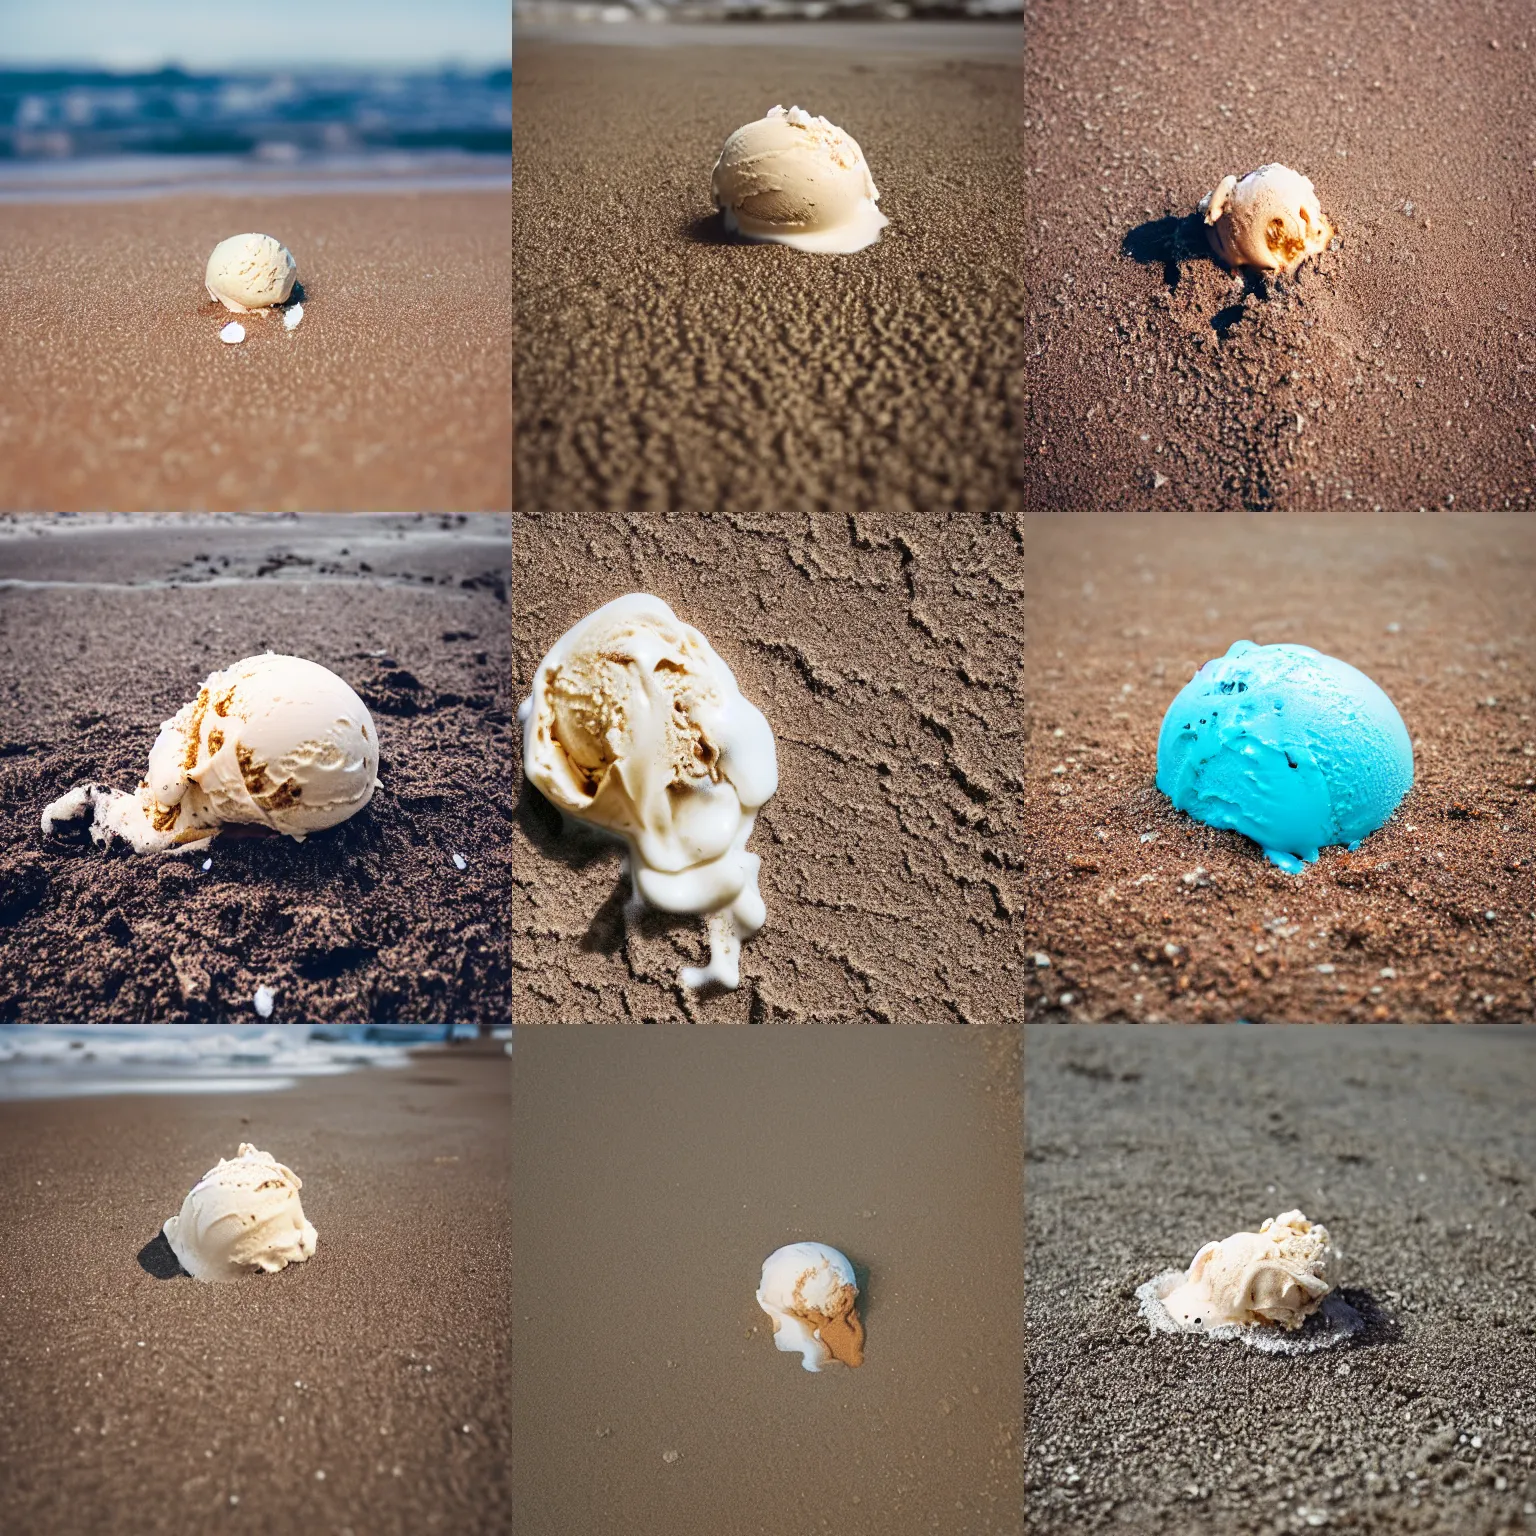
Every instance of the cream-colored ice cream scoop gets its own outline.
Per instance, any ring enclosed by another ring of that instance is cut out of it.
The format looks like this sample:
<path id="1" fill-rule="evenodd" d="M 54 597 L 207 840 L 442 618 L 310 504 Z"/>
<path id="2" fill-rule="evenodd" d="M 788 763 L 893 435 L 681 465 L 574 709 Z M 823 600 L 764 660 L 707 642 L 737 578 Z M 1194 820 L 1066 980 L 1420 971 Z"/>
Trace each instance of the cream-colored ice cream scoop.
<path id="1" fill-rule="evenodd" d="M 773 1319 L 775 1347 L 784 1352 L 801 1353 L 803 1368 L 814 1373 L 833 1361 L 855 1368 L 863 1363 L 864 1330 L 856 1308 L 859 1291 L 851 1263 L 840 1251 L 818 1242 L 799 1242 L 779 1248 L 766 1259 L 756 1297 L 760 1308 Z"/>
<path id="2" fill-rule="evenodd" d="M 804 250 L 825 253 L 853 253 L 875 242 L 888 221 L 877 205 L 880 196 L 858 143 L 837 126 L 798 107 L 774 106 L 765 117 L 737 129 L 726 140 L 712 175 L 712 194 L 729 230 L 752 240 L 785 244 Z"/>
<path id="3" fill-rule="evenodd" d="M 100 845 L 119 837 L 141 852 L 200 846 L 227 824 L 260 824 L 298 840 L 344 821 L 368 804 L 378 784 L 379 740 L 368 708 L 346 682 L 325 667 L 302 658 L 265 652 L 210 675 L 194 698 L 163 724 L 149 754 L 147 778 L 133 795 L 98 785 L 81 785 L 47 807 L 42 816 L 42 830 L 91 814 L 91 837 Z"/>
<path id="4" fill-rule="evenodd" d="M 629 848 L 631 876 L 638 896 L 659 910 L 706 915 L 711 939 L 710 966 L 684 968 L 683 984 L 738 986 L 740 942 L 760 929 L 767 917 L 757 883 L 760 860 L 746 849 L 758 809 L 778 787 L 774 735 L 760 711 L 743 697 L 729 668 L 698 630 L 678 619 L 665 602 L 649 594 L 629 594 L 603 606 L 567 631 L 541 661 L 520 712 L 527 779 L 563 812 L 621 838 Z"/>
<path id="5" fill-rule="evenodd" d="M 1304 261 L 1326 249 L 1334 232 L 1322 211 L 1312 181 L 1282 164 L 1267 164 L 1239 179 L 1229 175 L 1198 204 L 1214 253 L 1230 267 L 1277 271 L 1288 275 Z"/>
<path id="6" fill-rule="evenodd" d="M 1266 1220 L 1258 1232 L 1243 1232 L 1200 1248 L 1181 1283 L 1162 1297 L 1162 1306 L 1174 1323 L 1192 1332 L 1231 1326 L 1273 1325 L 1295 1330 L 1316 1310 L 1338 1281 L 1339 1256 L 1325 1227 L 1311 1222 L 1297 1209 Z"/>
<path id="7" fill-rule="evenodd" d="M 220 1159 L 187 1194 L 179 1213 L 165 1222 L 164 1233 L 182 1268 L 201 1281 L 221 1281 L 238 1279 L 257 1272 L 273 1273 L 314 1255 L 318 1232 L 305 1217 L 300 1200 L 301 1180 L 288 1168 L 252 1145 L 241 1143 L 234 1159 Z"/>
<path id="8" fill-rule="evenodd" d="M 296 262 L 290 251 L 272 236 L 256 233 L 246 233 L 223 240 L 215 247 L 208 260 L 205 273 L 205 286 L 210 297 L 237 314 L 260 310 L 284 303 L 290 297 L 296 278 Z"/>

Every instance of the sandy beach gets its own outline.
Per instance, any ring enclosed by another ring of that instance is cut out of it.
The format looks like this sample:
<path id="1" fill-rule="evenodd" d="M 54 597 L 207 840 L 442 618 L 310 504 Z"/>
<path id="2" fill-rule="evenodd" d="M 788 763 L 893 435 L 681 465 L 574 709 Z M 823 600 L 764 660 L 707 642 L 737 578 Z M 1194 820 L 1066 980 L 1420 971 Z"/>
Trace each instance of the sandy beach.
<path id="1" fill-rule="evenodd" d="M 0 522 L 0 975 L 0 1019 L 20 1022 L 257 1021 L 252 998 L 260 985 L 274 992 L 274 1021 L 505 1023 L 507 1016 L 506 882 L 513 789 L 506 771 L 513 735 L 507 624 L 508 524 L 505 518 L 125 516 Z M 225 833 L 201 856 L 138 855 L 40 831 L 42 807 L 83 781 L 135 790 L 157 732 L 213 670 L 268 649 L 309 658 L 337 672 L 361 695 L 379 731 L 381 788 L 359 814 L 306 840 Z"/>
<path id="2" fill-rule="evenodd" d="M 1536 1036 L 1500 1029 L 1033 1027 L 1026 1031 L 1026 1270 L 1029 1404 L 1027 1530 L 1045 1536 L 1097 1530 L 1245 1536 L 1313 1529 L 1482 1536 L 1528 1530 L 1536 1513 L 1536 1335 L 1528 1302 L 1536 1275 L 1536 1144 L 1529 1109 L 1536 1083 Z M 1187 1266 L 1198 1248 L 1295 1206 L 1326 1225 L 1347 1258 L 1342 1294 L 1369 1318 L 1359 1342 L 1300 1357 L 1265 1356 L 1240 1344 L 1152 1334 L 1136 1308 L 1135 1286 L 1166 1269 Z"/>
<path id="3" fill-rule="evenodd" d="M 518 1023 L 598 1021 L 997 1022 L 1017 1017 L 1017 974 L 1024 960 L 1022 894 L 1023 552 L 1015 519 L 958 517 L 937 521 L 886 516 L 635 518 L 518 515 L 515 528 L 514 693 L 524 698 L 543 654 L 573 622 L 624 592 L 651 591 L 707 636 L 776 733 L 779 789 L 759 813 L 750 847 L 761 855 L 767 926 L 743 948 L 741 989 L 700 995 L 678 984 L 680 966 L 700 963 L 707 947 L 703 920 L 649 912 L 627 923 L 618 844 L 563 833 L 556 810 L 518 774 L 512 854 L 513 1018 Z"/>
<path id="4" fill-rule="evenodd" d="M 667 44 L 668 27 L 633 28 L 634 46 L 585 44 L 520 32 L 514 66 L 517 454 L 517 506 L 528 511 L 669 510 L 760 512 L 986 510 L 1019 506 L 1017 388 L 1022 336 L 1016 257 L 1024 236 L 1018 161 L 1020 28 L 1003 23 L 940 28 L 945 48 L 924 46 L 922 25 L 717 27 L 717 41 Z M 834 258 L 728 240 L 711 201 L 710 175 L 727 135 L 779 103 L 828 117 L 860 142 L 891 222 L 875 247 Z"/>
<path id="5" fill-rule="evenodd" d="M 1530 917 L 1536 894 L 1536 650 L 1530 594 L 1536 581 L 1536 522 L 1523 516 L 1063 519 L 1027 519 L 1029 735 L 1025 914 L 1029 947 L 1052 962 L 1023 970 L 1026 1017 L 1145 1020 L 1528 1022 L 1536 1011 L 1536 946 Z M 1353 853 L 1335 846 L 1298 876 L 1280 872 L 1248 838 L 1208 827 L 1176 811 L 1155 784 L 1158 733 L 1165 710 L 1198 667 L 1237 640 L 1302 643 L 1355 665 L 1388 692 L 1414 741 L 1415 785 L 1391 820 Z"/>
<path id="6" fill-rule="evenodd" d="M 1412 7 L 1385 0 L 1325 0 L 1302 13 L 1278 0 L 1245 5 L 1240 18 L 1183 0 L 1085 6 L 1031 4 L 1026 12 L 1024 178 L 1029 233 L 1018 263 L 1030 361 L 1023 374 L 1026 503 L 1036 509 L 1487 509 L 1536 507 L 1536 269 L 1527 243 L 1536 203 L 1527 103 L 1536 91 L 1536 25 L 1522 0 Z M 1189 215 L 1219 180 L 1278 160 L 1311 177 L 1340 244 L 1268 298 L 1213 263 Z"/>
<path id="7" fill-rule="evenodd" d="M 489 191 L 217 198 L 172 196 L 138 201 L 6 206 L 0 224 L 0 300 L 9 316 L 0 349 L 0 510 L 507 510 L 511 494 L 510 287 L 509 196 Z M 304 302 L 304 322 L 288 333 L 279 318 L 243 317 L 248 339 L 237 347 L 221 343 L 218 332 L 232 317 L 203 290 L 204 267 L 213 246 L 226 236 L 251 229 L 273 234 L 295 254 Z"/>
<path id="8" fill-rule="evenodd" d="M 513 1497 L 521 1536 L 622 1529 L 630 1536 L 765 1536 L 827 1530 L 862 1536 L 941 1530 L 961 1536 L 1020 1536 L 1023 1470 L 1019 1461 L 1022 1280 L 1018 1035 L 1003 1031 L 925 1028 L 695 1031 L 682 1027 L 647 1030 L 520 1030 L 515 1039 L 513 1102 Z M 867 1347 L 863 1366 L 806 1373 L 798 1357 L 774 1349 L 771 1323 L 754 1302 L 763 1259 L 781 1244 L 811 1238 L 846 1251 L 859 1278 Z"/>
<path id="9" fill-rule="evenodd" d="M 7 1243 L 0 1401 L 8 1428 L 0 1468 L 0 1514 L 8 1530 L 33 1533 L 267 1531 L 503 1533 L 509 1528 L 507 1126 L 507 1063 L 499 1053 L 421 1053 L 410 1066 L 310 1081 L 286 1092 L 7 1103 L 0 1118 L 0 1158 Z M 302 1177 L 304 1211 L 320 1233 L 315 1256 L 276 1275 L 211 1286 L 171 1272 L 160 1227 L 207 1168 L 245 1139 L 281 1158 Z"/>

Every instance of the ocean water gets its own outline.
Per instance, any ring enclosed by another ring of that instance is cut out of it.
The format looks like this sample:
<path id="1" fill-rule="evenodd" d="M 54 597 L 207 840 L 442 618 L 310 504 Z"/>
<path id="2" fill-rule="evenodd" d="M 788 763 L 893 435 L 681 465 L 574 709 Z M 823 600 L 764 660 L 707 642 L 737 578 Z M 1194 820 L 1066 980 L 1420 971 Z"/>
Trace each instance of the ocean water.
<path id="1" fill-rule="evenodd" d="M 418 189 L 511 183 L 511 71 L 502 69 L 422 72 L 320 70 L 196 73 L 173 68 L 144 73 L 0 68 L 0 194 L 10 200 L 192 191 L 332 191 L 381 183 Z"/>
<path id="2" fill-rule="evenodd" d="M 282 1090 L 302 1078 L 406 1065 L 410 1046 L 445 1043 L 449 1027 L 368 1025 L 336 1026 L 28 1026 L 0 1025 L 0 1100 L 128 1093 L 165 1093 Z M 476 1025 L 452 1026 L 454 1038 L 475 1038 Z"/>

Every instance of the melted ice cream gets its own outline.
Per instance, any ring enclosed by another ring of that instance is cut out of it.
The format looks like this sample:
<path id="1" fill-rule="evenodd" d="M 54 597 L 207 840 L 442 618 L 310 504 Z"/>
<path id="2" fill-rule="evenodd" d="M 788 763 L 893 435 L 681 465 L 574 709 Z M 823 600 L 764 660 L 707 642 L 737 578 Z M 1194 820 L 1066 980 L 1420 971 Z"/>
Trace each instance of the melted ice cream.
<path id="1" fill-rule="evenodd" d="M 852 1265 L 842 1253 L 822 1243 L 803 1242 L 783 1246 L 766 1259 L 756 1298 L 761 1309 L 773 1320 L 775 1345 L 781 1351 L 801 1354 L 804 1369 L 815 1373 L 832 1361 L 856 1368 L 863 1363 L 864 1330 L 856 1309 L 858 1290 Z"/>
<path id="2" fill-rule="evenodd" d="M 761 712 L 743 697 L 729 668 L 699 631 L 679 620 L 666 604 L 650 594 L 632 594 L 612 601 L 568 630 L 541 661 L 519 715 L 523 727 L 525 770 L 530 781 L 563 812 L 623 839 L 630 852 L 629 867 L 637 896 L 662 911 L 705 915 L 712 949 L 708 966 L 683 968 L 680 980 L 688 987 L 739 985 L 740 944 L 762 927 L 767 915 L 758 887 L 759 857 L 745 849 L 759 808 L 778 787 L 773 734 Z"/>

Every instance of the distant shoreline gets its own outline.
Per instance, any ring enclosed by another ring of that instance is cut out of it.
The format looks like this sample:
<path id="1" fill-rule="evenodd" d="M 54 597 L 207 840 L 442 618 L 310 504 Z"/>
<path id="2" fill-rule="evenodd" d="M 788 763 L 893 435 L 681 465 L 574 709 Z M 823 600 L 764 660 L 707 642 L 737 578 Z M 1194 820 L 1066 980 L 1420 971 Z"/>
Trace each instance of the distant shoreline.
<path id="1" fill-rule="evenodd" d="M 176 195 L 237 198 L 385 193 L 392 194 L 509 193 L 513 177 L 510 155 L 457 152 L 420 153 L 382 150 L 359 155 L 329 156 L 285 162 L 230 155 L 113 155 L 51 160 L 0 160 L 0 204 L 134 202 Z"/>

